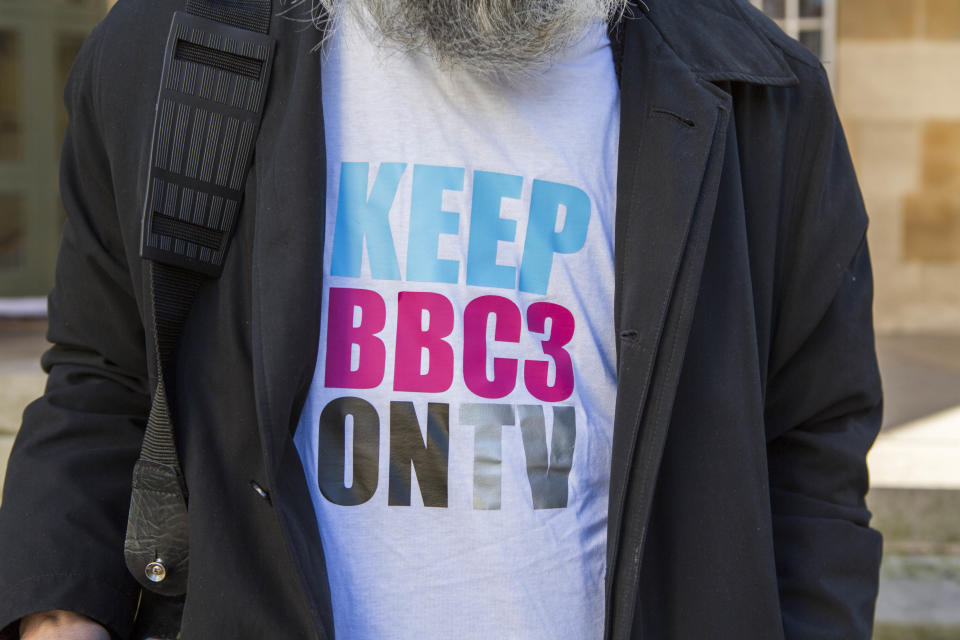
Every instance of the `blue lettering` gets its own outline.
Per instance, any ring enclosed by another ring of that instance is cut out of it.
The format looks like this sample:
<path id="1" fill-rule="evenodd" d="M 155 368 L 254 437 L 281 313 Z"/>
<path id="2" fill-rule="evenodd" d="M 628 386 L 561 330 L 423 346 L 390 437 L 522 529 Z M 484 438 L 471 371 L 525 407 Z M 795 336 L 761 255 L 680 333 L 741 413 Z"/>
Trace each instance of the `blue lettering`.
<path id="1" fill-rule="evenodd" d="M 372 276 L 377 279 L 400 280 L 400 273 L 388 216 L 406 165 L 402 163 L 382 163 L 368 198 L 367 193 L 369 163 L 344 162 L 341 166 L 341 173 L 331 269 L 331 273 L 338 276 L 359 277 L 361 273 L 363 243 L 365 238 Z"/>
<path id="2" fill-rule="evenodd" d="M 546 295 L 554 253 L 570 254 L 579 251 L 585 244 L 591 209 L 590 197 L 581 189 L 568 185 L 538 180 L 533 181 L 530 211 L 519 277 L 519 290 Z M 566 206 L 566 214 L 563 228 L 558 233 L 555 229 L 560 205 Z"/>
<path id="3" fill-rule="evenodd" d="M 467 285 L 484 286 L 512 289 L 516 286 L 516 267 L 496 264 L 497 249 L 498 241 L 514 242 L 516 232 L 516 221 L 500 218 L 501 199 L 506 198 L 520 199 L 523 180 L 520 176 L 480 171 L 475 171 L 474 177 L 467 265 Z"/>
<path id="4" fill-rule="evenodd" d="M 463 189 L 464 168 L 419 165 L 414 165 L 406 277 L 408 281 L 457 283 L 459 274 L 459 261 L 438 258 L 439 234 L 455 234 L 459 233 L 459 213 L 442 210 L 442 196 L 444 190 L 459 191 Z"/>

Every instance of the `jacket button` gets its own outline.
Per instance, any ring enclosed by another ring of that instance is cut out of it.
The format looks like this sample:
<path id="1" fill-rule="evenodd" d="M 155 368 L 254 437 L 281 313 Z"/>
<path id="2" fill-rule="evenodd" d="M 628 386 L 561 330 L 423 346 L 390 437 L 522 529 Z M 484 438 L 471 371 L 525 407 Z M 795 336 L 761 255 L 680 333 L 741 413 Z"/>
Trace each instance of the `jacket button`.
<path id="1" fill-rule="evenodd" d="M 158 559 L 146 565 L 145 570 L 146 577 L 150 582 L 158 583 L 164 580 L 166 576 L 167 570 L 162 560 L 158 558 Z"/>
<path id="2" fill-rule="evenodd" d="M 257 482 L 251 480 L 250 484 L 253 489 L 258 496 L 268 501 L 270 500 L 268 492 L 261 487 Z"/>

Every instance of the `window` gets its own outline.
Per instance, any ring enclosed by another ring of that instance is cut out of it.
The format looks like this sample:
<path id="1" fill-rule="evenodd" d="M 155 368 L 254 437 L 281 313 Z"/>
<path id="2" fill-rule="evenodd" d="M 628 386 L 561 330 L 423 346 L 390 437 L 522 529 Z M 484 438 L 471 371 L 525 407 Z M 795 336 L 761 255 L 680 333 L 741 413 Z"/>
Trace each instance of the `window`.
<path id="1" fill-rule="evenodd" d="M 0 30 L 0 163 L 15 162 L 22 157 L 22 131 L 20 66 L 22 62 L 19 35 L 11 29 Z"/>
<path id="2" fill-rule="evenodd" d="M 52 282 L 53 269 L 63 216 L 57 192 L 58 159 L 65 121 L 61 98 L 67 70 L 87 34 L 106 11 L 105 0 L 0 0 L 0 297 L 38 296 L 47 293 Z"/>
<path id="3" fill-rule="evenodd" d="M 0 192 L 0 270 L 7 270 L 19 268 L 23 263 L 24 239 L 22 213 L 23 215 L 23 199 L 17 194 L 6 192 Z"/>
<path id="4" fill-rule="evenodd" d="M 753 4 L 762 10 L 771 18 L 788 34 L 803 44 L 820 58 L 832 80 L 836 37 L 836 24 L 837 0 L 751 0 Z"/>

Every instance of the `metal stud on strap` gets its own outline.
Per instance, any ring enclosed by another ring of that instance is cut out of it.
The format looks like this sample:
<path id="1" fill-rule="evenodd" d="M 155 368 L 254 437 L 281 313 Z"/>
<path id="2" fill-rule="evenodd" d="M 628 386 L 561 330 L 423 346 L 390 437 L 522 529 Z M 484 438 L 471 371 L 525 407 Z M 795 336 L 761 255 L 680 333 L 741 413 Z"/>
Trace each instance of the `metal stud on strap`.
<path id="1" fill-rule="evenodd" d="M 147 195 L 144 205 L 140 249 L 141 257 L 217 277 L 220 273 L 232 230 L 239 212 L 246 174 L 249 169 L 267 88 L 275 41 L 269 36 L 232 27 L 197 16 L 176 11 L 166 46 L 161 85 L 156 107 Z"/>
<path id="2" fill-rule="evenodd" d="M 148 580 L 155 583 L 162 582 L 166 577 L 167 570 L 162 558 L 157 558 L 156 560 L 146 565 L 145 570 L 145 575 Z"/>

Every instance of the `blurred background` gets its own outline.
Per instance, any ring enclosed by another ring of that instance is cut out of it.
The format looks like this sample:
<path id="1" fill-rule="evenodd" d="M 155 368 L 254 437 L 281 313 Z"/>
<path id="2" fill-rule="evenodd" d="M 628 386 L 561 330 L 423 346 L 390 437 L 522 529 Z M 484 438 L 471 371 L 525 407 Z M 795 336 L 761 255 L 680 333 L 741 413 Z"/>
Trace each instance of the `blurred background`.
<path id="1" fill-rule="evenodd" d="M 886 540 L 876 639 L 960 639 L 960 0 L 751 0 L 787 32 L 820 56 L 828 72 L 871 218 L 869 234 L 876 278 L 875 317 L 887 401 L 882 435 L 870 455 L 871 479 L 870 507 Z M 108 0 L 0 0 L 0 482 L 24 405 L 43 390 L 43 375 L 36 361 L 45 347 L 45 295 L 50 286 L 63 213 L 57 190 L 59 148 L 67 118 L 60 98 L 68 70 L 84 39 L 113 3 Z"/>

